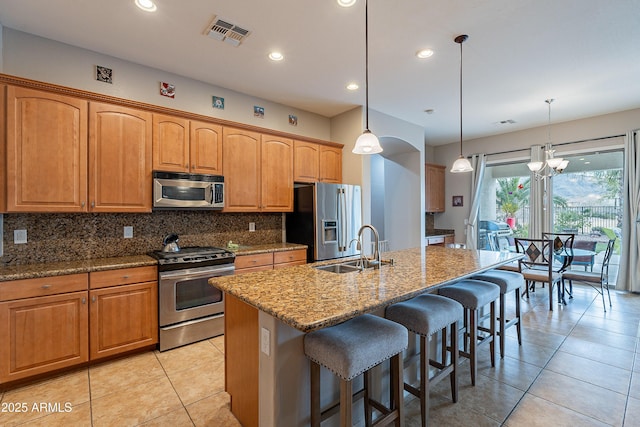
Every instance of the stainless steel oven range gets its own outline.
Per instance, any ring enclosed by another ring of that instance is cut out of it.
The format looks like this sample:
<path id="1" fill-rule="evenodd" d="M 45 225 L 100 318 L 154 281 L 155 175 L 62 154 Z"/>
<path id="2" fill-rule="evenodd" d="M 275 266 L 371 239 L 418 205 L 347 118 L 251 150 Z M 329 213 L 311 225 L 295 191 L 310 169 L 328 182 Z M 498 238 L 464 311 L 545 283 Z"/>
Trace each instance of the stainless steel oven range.
<path id="1" fill-rule="evenodd" d="M 224 293 L 208 283 L 208 278 L 234 274 L 234 253 L 221 248 L 211 247 L 184 247 L 175 252 L 155 251 L 148 254 L 158 259 L 159 291 L 159 350 L 163 351 L 190 343 L 224 334 Z"/>

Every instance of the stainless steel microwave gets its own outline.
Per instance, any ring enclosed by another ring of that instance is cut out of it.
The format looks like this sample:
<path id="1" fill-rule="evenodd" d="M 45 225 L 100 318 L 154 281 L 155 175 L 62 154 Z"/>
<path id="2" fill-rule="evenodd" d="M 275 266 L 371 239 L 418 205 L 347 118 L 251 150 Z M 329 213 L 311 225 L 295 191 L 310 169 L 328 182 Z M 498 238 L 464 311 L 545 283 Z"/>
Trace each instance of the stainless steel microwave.
<path id="1" fill-rule="evenodd" d="M 222 209 L 224 206 L 224 177 L 217 175 L 196 174 L 153 171 L 153 209 L 189 209 L 193 210 L 210 209 Z"/>

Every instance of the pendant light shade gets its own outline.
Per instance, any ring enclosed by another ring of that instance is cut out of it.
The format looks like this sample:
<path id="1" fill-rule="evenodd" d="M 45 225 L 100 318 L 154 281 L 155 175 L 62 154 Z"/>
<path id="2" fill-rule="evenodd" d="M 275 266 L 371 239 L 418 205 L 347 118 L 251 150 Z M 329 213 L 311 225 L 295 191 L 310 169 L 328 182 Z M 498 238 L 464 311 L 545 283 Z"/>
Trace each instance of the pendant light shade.
<path id="1" fill-rule="evenodd" d="M 353 153 L 363 155 L 374 154 L 382 152 L 383 150 L 378 139 L 369 129 L 369 110 L 368 101 L 369 97 L 368 86 L 368 8 L 367 1 L 365 0 L 365 130 L 357 139 L 354 147 L 352 150 Z"/>
<path id="2" fill-rule="evenodd" d="M 459 35 L 453 40 L 460 45 L 460 113 L 460 154 L 459 158 L 455 161 L 450 171 L 452 173 L 459 173 L 470 172 L 474 170 L 471 164 L 467 158 L 463 156 L 462 151 L 462 122 L 463 124 L 462 115 L 463 111 L 462 106 L 463 97 L 462 96 L 462 43 L 468 39 L 468 35 Z"/>
<path id="3" fill-rule="evenodd" d="M 551 103 L 555 100 L 551 98 L 544 101 L 548 104 L 548 140 L 545 149 L 545 161 L 533 161 L 526 164 L 537 180 L 550 178 L 564 171 L 568 165 L 569 161 L 559 157 L 554 156 L 555 151 L 552 147 L 551 132 Z"/>
<path id="4" fill-rule="evenodd" d="M 370 130 L 366 129 L 357 139 L 354 147 L 352 152 L 356 154 L 374 154 L 379 153 L 383 151 L 378 139 Z"/>

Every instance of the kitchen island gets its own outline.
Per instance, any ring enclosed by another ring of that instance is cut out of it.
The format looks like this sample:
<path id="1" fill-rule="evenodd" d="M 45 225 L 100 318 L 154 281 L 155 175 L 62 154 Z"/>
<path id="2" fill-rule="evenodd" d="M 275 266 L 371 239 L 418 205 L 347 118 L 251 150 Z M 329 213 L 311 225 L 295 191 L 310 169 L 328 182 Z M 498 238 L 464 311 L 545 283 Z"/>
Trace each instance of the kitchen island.
<path id="1" fill-rule="evenodd" d="M 319 270 L 315 266 L 340 262 L 334 261 L 297 266 L 284 269 L 210 279 L 210 283 L 226 292 L 225 330 L 225 376 L 226 390 L 231 396 L 232 411 L 244 426 L 303 426 L 309 424 L 309 378 L 308 363 L 303 350 L 304 333 L 337 324 L 364 313 L 383 314 L 384 307 L 484 271 L 517 260 L 522 255 L 512 253 L 430 247 L 382 253 L 383 259 L 394 259 L 394 265 L 383 265 L 380 269 L 340 274 Z"/>

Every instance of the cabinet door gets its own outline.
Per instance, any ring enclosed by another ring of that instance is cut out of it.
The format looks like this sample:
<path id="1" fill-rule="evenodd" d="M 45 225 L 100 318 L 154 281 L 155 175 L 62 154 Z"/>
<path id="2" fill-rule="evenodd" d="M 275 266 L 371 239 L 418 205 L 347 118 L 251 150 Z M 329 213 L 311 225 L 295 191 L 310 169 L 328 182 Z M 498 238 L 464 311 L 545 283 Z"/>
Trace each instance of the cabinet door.
<path id="1" fill-rule="evenodd" d="M 158 342 L 157 281 L 143 283 L 117 286 L 90 291 L 90 358 L 93 360 L 121 353 L 154 344 Z"/>
<path id="2" fill-rule="evenodd" d="M 299 182 L 317 182 L 319 179 L 319 144 L 300 141 L 294 141 L 294 181 Z"/>
<path id="3" fill-rule="evenodd" d="M 189 172 L 189 120 L 176 117 L 157 114 L 153 114 L 153 170 L 180 172 Z"/>
<path id="4" fill-rule="evenodd" d="M 79 364 L 88 361 L 88 322 L 87 291 L 51 296 L 22 299 L 0 303 L 0 366 L 0 383 L 28 377 Z"/>
<path id="5" fill-rule="evenodd" d="M 425 205 L 425 212 L 445 212 L 445 167 L 440 165 L 425 164 L 425 169 L 426 190 Z"/>
<path id="6" fill-rule="evenodd" d="M 9 86 L 7 90 L 7 144 L 6 148 L 7 182 L 7 211 L 12 212 L 80 212 L 86 210 L 87 185 L 87 102 L 81 99 L 24 88 Z"/>
<path id="7" fill-rule="evenodd" d="M 342 183 L 342 149 L 333 147 L 324 146 L 320 146 L 319 161 L 319 179 L 321 182 L 338 183 Z"/>
<path id="8" fill-rule="evenodd" d="M 264 212 L 288 212 L 293 211 L 293 140 L 267 135 L 262 135 L 261 152 L 261 210 Z"/>
<path id="9" fill-rule="evenodd" d="M 191 121 L 190 128 L 190 156 L 191 164 L 190 169 L 192 173 L 200 173 L 218 175 L 222 175 L 222 126 L 204 122 Z"/>
<path id="10" fill-rule="evenodd" d="M 151 153 L 152 117 L 151 113 L 129 108 L 100 103 L 90 103 L 90 121 L 89 176 L 91 211 L 96 212 L 151 212 L 151 193 L 152 187 L 151 166 L 152 162 Z"/>
<path id="11" fill-rule="evenodd" d="M 253 212 L 260 211 L 260 178 L 261 164 L 260 137 L 259 133 L 224 127 L 223 132 L 223 172 L 225 179 L 225 212 Z"/>

